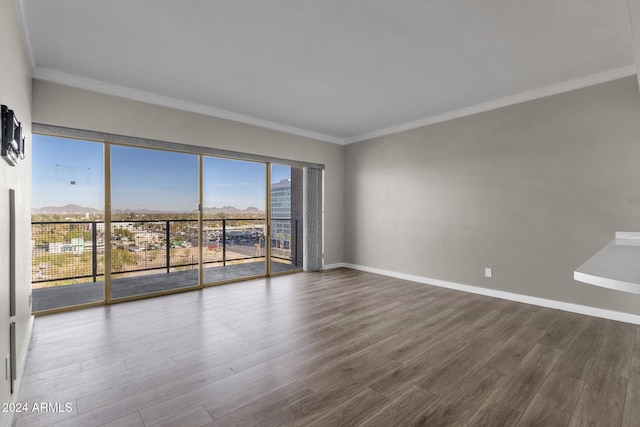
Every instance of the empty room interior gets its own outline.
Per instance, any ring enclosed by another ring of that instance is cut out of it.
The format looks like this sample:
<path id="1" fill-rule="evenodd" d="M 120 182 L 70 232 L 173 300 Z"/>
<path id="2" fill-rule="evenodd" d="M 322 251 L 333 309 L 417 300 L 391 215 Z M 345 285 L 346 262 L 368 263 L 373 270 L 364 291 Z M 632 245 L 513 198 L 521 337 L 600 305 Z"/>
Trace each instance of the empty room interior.
<path id="1" fill-rule="evenodd" d="M 371 426 L 438 425 L 463 426 L 640 426 L 640 0 L 494 1 L 201 1 L 0 0 L 2 155 L 0 162 L 0 352 L 5 371 L 0 384 L 0 426 Z"/>

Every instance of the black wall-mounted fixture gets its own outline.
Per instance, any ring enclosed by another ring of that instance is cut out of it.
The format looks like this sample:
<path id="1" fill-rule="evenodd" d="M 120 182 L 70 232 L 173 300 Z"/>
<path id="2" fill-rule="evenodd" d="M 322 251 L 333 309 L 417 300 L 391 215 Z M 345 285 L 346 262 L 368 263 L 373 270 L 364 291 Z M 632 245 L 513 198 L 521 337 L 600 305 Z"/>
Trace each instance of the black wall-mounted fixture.
<path id="1" fill-rule="evenodd" d="M 13 110 L 2 104 L 0 112 L 1 118 L 2 147 L 1 148 L 1 155 L 11 166 L 15 166 L 19 159 L 24 159 L 25 155 L 25 139 L 21 124 L 18 120 Z"/>

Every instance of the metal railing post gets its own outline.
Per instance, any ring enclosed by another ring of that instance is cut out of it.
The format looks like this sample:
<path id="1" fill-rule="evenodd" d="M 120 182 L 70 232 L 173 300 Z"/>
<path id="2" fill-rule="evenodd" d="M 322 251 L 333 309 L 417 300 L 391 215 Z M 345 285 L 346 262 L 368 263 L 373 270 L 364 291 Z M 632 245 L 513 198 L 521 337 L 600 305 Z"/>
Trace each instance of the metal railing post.
<path id="1" fill-rule="evenodd" d="M 166 246 L 166 263 L 167 273 L 171 272 L 170 271 L 170 221 L 166 219 L 165 223 L 166 233 L 165 237 L 166 241 L 165 248 Z"/>
<path id="2" fill-rule="evenodd" d="M 292 220 L 292 240 L 294 241 L 294 245 L 292 248 L 290 243 L 290 246 L 291 260 L 293 265 L 298 265 L 297 255 L 298 251 L 298 220 Z"/>
<path id="3" fill-rule="evenodd" d="M 97 282 L 97 229 L 97 225 L 96 221 L 93 221 L 92 224 L 92 270 L 93 282 Z"/>
<path id="4" fill-rule="evenodd" d="M 222 252 L 223 254 L 223 266 L 226 266 L 226 219 L 223 219 L 222 222 L 222 227 L 223 247 Z"/>

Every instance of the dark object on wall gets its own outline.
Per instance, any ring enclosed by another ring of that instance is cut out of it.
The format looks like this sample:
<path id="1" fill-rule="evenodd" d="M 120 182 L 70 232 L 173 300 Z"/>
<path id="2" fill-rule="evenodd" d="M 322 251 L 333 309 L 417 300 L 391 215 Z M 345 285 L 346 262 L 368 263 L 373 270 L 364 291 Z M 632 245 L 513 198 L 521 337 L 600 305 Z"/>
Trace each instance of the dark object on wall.
<path id="1" fill-rule="evenodd" d="M 10 262 L 9 271 L 10 280 L 9 287 L 10 294 L 9 299 L 10 311 L 9 316 L 12 317 L 16 315 L 16 239 L 15 193 L 15 189 L 9 189 L 9 220 L 10 224 L 9 237 L 10 254 L 9 259 Z"/>
<path id="2" fill-rule="evenodd" d="M 14 384 L 17 378 L 17 364 L 16 337 L 16 324 L 13 320 L 10 324 L 10 391 L 12 395 L 15 390 Z"/>
<path id="3" fill-rule="evenodd" d="M 15 268 L 16 264 L 16 220 L 15 189 L 9 189 L 9 248 L 10 252 L 9 261 L 9 275 L 10 279 L 9 284 L 9 318 L 16 316 L 16 272 Z M 15 321 L 10 321 L 10 340 L 9 344 L 10 348 L 10 372 L 11 393 L 14 393 L 14 383 L 17 377 L 16 341 Z"/>
<path id="4" fill-rule="evenodd" d="M 1 155 L 11 166 L 15 166 L 19 159 L 24 159 L 25 155 L 25 140 L 22 127 L 13 110 L 10 110 L 7 106 L 2 105 L 0 110 L 1 114 L 1 124 L 2 142 Z"/>

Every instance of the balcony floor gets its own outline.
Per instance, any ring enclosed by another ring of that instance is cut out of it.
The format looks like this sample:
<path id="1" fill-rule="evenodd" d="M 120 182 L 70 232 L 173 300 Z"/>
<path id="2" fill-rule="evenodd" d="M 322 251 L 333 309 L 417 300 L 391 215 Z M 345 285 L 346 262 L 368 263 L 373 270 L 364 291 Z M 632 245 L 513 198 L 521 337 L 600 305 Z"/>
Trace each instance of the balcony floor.
<path id="1" fill-rule="evenodd" d="M 184 271 L 164 272 L 121 278 L 112 277 L 112 299 L 117 299 L 197 286 L 198 282 L 198 269 Z M 33 289 L 33 312 L 38 312 L 102 301 L 104 297 L 103 293 L 104 285 L 103 281 L 39 288 Z M 204 268 L 204 284 L 238 280 L 249 277 L 265 275 L 265 261 L 260 261 L 241 264 Z M 272 272 L 276 273 L 299 270 L 301 267 L 278 262 L 272 262 Z"/>

